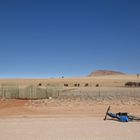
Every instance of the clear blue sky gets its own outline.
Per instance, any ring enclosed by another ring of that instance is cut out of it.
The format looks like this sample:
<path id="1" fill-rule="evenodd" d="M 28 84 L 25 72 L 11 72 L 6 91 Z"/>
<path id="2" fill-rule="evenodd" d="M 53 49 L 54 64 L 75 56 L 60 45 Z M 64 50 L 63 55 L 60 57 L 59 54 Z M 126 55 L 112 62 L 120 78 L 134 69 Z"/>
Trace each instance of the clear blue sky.
<path id="1" fill-rule="evenodd" d="M 84 76 L 97 69 L 103 69 L 116 70 L 129 73 L 140 73 L 140 0 L 0 0 L 0 77 L 61 77 L 62 75 L 66 76 Z"/>

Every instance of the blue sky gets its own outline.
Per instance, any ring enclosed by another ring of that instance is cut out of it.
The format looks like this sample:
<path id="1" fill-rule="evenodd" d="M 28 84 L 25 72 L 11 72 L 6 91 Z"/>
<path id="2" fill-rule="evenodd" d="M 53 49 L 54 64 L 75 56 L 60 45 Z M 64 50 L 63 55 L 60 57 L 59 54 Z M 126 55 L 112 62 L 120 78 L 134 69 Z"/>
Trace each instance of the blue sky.
<path id="1" fill-rule="evenodd" d="M 102 69 L 116 70 L 129 73 L 140 73 L 140 62 L 139 64 L 140 56 L 140 0 L 1 0 L 0 3 L 0 77 L 12 78 L 27 77 L 61 77 L 63 74 L 65 77 L 80 76 L 84 76 L 95 70 Z"/>

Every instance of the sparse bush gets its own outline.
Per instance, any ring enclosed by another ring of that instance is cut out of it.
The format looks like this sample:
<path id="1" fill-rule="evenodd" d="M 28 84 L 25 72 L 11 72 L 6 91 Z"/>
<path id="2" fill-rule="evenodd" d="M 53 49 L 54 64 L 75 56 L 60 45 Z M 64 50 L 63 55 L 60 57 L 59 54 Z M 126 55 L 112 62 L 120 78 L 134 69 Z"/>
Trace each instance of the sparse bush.
<path id="1" fill-rule="evenodd" d="M 68 84 L 64 84 L 65 87 L 68 87 Z"/>
<path id="2" fill-rule="evenodd" d="M 42 86 L 42 83 L 39 83 L 38 86 Z"/>
<path id="3" fill-rule="evenodd" d="M 133 83 L 134 82 L 126 82 L 125 85 L 127 87 L 132 87 Z"/>
<path id="4" fill-rule="evenodd" d="M 79 82 L 78 84 L 74 84 L 74 87 L 80 87 L 80 86 Z"/>
<path id="5" fill-rule="evenodd" d="M 88 85 L 88 83 L 86 83 L 85 86 L 86 88 Z"/>
<path id="6" fill-rule="evenodd" d="M 74 87 L 77 87 L 77 84 L 74 84 Z"/>
<path id="7" fill-rule="evenodd" d="M 96 84 L 96 87 L 99 87 L 99 84 Z"/>
<path id="8" fill-rule="evenodd" d="M 140 87 L 140 83 L 136 82 L 126 82 L 125 85 L 125 87 Z"/>
<path id="9" fill-rule="evenodd" d="M 132 86 L 135 87 L 137 87 L 137 83 L 135 82 L 133 82 Z"/>

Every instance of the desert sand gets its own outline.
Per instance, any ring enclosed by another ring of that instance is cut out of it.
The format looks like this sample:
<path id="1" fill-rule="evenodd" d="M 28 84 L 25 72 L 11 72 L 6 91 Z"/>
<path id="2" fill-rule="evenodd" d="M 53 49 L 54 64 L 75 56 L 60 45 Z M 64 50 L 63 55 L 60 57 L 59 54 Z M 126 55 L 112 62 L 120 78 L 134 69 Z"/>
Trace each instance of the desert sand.
<path id="1" fill-rule="evenodd" d="M 41 100 L 32 101 L 14 100 L 9 100 L 1 101 L 0 106 L 0 136 L 1 140 L 47 140 L 105 140 L 125 140 L 123 139 L 132 140 L 139 140 L 140 138 L 139 127 L 140 129 L 140 122 L 133 122 L 123 123 L 113 120 L 109 119 L 105 121 L 103 120 L 107 106 L 111 104 L 111 111 L 113 112 L 126 111 L 132 114 L 139 115 L 140 113 L 140 105 L 133 101 L 128 104 L 115 103 L 111 102 L 104 102 L 98 101 L 94 102 L 86 100 L 81 101 L 77 100 L 71 101 L 65 100 L 61 101 L 56 99 L 52 99 L 46 103 Z"/>
<path id="2" fill-rule="evenodd" d="M 47 84 L 57 84 L 64 85 L 62 84 L 67 83 L 72 86 L 64 87 L 64 91 L 61 96 L 57 98 L 38 100 L 30 100 L 8 99 L 0 99 L 0 140 L 65 140 L 125 140 L 123 139 L 132 140 L 139 140 L 140 138 L 139 127 L 140 129 L 140 122 L 134 122 L 122 123 L 114 120 L 110 120 L 109 118 L 105 121 L 103 120 L 107 107 L 111 104 L 111 111 L 115 113 L 118 112 L 129 112 L 130 114 L 140 116 L 140 88 L 125 88 L 123 84 L 127 81 L 136 81 L 136 75 L 129 75 L 112 76 L 92 77 L 79 78 L 49 79 L 1 79 L 0 83 L 8 82 L 17 83 L 21 85 L 38 84 L 38 83 Z M 73 83 L 79 82 L 81 87 L 73 87 Z M 81 86 L 86 83 L 90 83 L 90 86 L 88 87 Z M 96 83 L 100 83 L 101 87 L 95 87 Z"/>
<path id="3" fill-rule="evenodd" d="M 131 123 L 124 123 L 109 121 L 104 121 L 100 118 L 86 117 L 71 118 L 71 117 L 67 118 L 63 117 L 64 118 L 38 118 L 26 119 L 28 118 L 12 119 L 0 120 L 0 136 L 1 140 L 115 140 L 125 140 L 123 139 L 132 140 L 139 140 L 140 136 L 139 130 L 140 126 L 140 124 L 135 122 Z"/>
<path id="4" fill-rule="evenodd" d="M 35 84 L 42 83 L 42 85 L 48 85 L 64 86 L 64 84 L 69 84 L 69 87 L 73 87 L 75 83 L 79 83 L 80 85 L 80 87 L 84 87 L 85 83 L 88 83 L 90 87 L 95 87 L 96 84 L 99 84 L 100 86 L 107 87 L 113 87 L 124 86 L 125 82 L 132 81 L 139 81 L 139 79 L 137 79 L 137 75 L 129 75 L 125 74 L 127 75 L 106 75 L 102 76 L 86 77 L 82 77 L 66 78 L 45 78 L 39 79 L 41 78 L 28 79 L 30 78 L 23 79 L 17 78 L 19 79 L 0 79 L 0 85 L 4 83 L 12 83 L 17 84 L 22 86 L 26 85 Z"/>

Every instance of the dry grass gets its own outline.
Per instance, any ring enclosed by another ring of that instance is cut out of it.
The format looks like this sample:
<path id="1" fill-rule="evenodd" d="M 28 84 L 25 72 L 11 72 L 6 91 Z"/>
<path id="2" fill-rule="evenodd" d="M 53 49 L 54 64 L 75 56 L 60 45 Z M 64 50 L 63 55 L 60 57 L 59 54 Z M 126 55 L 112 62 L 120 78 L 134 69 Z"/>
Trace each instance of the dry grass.
<path id="1" fill-rule="evenodd" d="M 135 75 L 112 75 L 110 76 L 103 76 L 91 77 L 87 77 L 71 78 L 56 78 L 40 79 L 0 79 L 0 85 L 4 83 L 10 83 L 19 84 L 21 86 L 29 85 L 33 84 L 38 85 L 40 83 L 42 83 L 42 85 L 53 85 L 62 86 L 66 83 L 69 84 L 69 87 L 73 87 L 75 85 L 73 84 L 79 83 L 82 87 L 87 83 L 89 83 L 89 86 L 95 87 L 96 84 L 98 84 L 103 87 L 109 87 L 107 86 L 111 87 L 124 86 L 125 82 L 132 81 L 137 81 L 137 76 Z"/>

